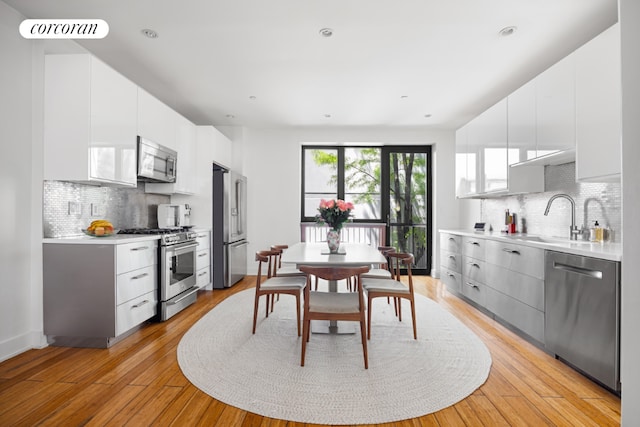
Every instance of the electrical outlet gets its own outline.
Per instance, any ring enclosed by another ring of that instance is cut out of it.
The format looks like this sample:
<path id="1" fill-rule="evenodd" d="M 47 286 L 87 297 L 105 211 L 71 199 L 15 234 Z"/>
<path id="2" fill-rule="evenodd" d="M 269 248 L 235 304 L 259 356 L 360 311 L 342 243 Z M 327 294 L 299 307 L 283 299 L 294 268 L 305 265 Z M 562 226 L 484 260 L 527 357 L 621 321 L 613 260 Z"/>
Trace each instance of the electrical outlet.
<path id="1" fill-rule="evenodd" d="M 68 215 L 79 215 L 81 212 L 81 207 L 79 203 L 70 201 L 68 203 Z"/>
<path id="2" fill-rule="evenodd" d="M 98 204 L 92 203 L 91 206 L 91 216 L 101 216 L 103 215 L 103 211 L 102 206 Z"/>

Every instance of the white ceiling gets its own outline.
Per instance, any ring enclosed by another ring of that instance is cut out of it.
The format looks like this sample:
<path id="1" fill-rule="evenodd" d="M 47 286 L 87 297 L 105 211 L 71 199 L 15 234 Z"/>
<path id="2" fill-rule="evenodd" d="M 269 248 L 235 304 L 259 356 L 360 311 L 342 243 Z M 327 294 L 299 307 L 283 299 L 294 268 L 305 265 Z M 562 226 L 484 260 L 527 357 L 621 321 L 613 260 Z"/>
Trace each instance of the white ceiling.
<path id="1" fill-rule="evenodd" d="M 106 39 L 79 41 L 84 47 L 197 124 L 236 125 L 263 127 L 302 126 L 411 126 L 455 129 L 618 20 L 616 0 L 203 0 L 3 0 L 29 18 L 103 18 L 111 29 Z M 156 30 L 160 37 L 152 40 L 141 35 L 143 27 Z M 500 37 L 498 31 L 507 26 L 518 26 L 511 37 Z M 319 31 L 327 26 L 335 31 L 331 38 L 320 37 Z"/>

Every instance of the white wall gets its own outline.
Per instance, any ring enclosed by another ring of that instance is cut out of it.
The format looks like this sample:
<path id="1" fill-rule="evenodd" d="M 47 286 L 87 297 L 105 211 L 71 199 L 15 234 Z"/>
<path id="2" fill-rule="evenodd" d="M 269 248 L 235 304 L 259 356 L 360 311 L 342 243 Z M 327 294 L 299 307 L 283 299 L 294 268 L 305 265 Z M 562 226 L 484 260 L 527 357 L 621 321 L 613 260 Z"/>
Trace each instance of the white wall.
<path id="1" fill-rule="evenodd" d="M 299 241 L 300 204 L 301 144 L 306 143 L 344 143 L 361 142 L 412 145 L 425 144 L 433 146 L 434 209 L 434 230 L 441 228 L 459 228 L 458 217 L 458 202 L 455 198 L 454 185 L 454 133 L 447 131 L 406 130 L 383 128 L 376 129 L 370 128 L 305 128 L 271 129 L 245 128 L 243 136 L 242 171 L 248 178 L 248 218 L 249 254 L 269 247 L 274 244 L 291 244 Z M 439 265 L 439 240 L 434 232 L 434 251 L 433 266 Z M 249 256 L 248 269 L 250 274 L 256 269 L 253 257 Z M 236 148 L 234 140 L 234 153 Z"/>
<path id="2" fill-rule="evenodd" d="M 638 325 L 640 325 L 640 285 L 638 281 L 640 270 L 638 263 L 640 259 L 640 223 L 637 218 L 637 214 L 640 210 L 640 170 L 637 165 L 640 160 L 640 77 L 640 51 L 637 44 L 640 39 L 640 3 L 636 0 L 619 0 L 619 9 L 621 29 L 622 63 L 622 151 L 623 231 L 622 296 L 621 365 L 622 400 L 622 426 L 640 426 L 640 364 L 640 340 L 638 336 Z"/>
<path id="3" fill-rule="evenodd" d="M 32 43 L 22 38 L 17 31 L 19 24 L 24 18 L 4 3 L 0 1 L 0 57 L 4 59 L 0 68 L 0 115 L 2 122 L 0 129 L 0 142 L 2 149 L 2 166 L 0 170 L 0 198 L 3 202 L 3 207 L 0 211 L 0 280 L 0 361 L 40 344 L 42 335 L 41 248 L 42 231 L 41 208 L 41 171 L 32 169 L 32 164 L 41 164 L 41 153 L 32 149 L 38 128 L 32 131 L 32 116 L 42 110 L 32 102 L 39 95 L 35 91 L 41 90 L 36 76 L 32 77 L 32 59 L 39 56 L 33 52 L 41 45 Z"/>

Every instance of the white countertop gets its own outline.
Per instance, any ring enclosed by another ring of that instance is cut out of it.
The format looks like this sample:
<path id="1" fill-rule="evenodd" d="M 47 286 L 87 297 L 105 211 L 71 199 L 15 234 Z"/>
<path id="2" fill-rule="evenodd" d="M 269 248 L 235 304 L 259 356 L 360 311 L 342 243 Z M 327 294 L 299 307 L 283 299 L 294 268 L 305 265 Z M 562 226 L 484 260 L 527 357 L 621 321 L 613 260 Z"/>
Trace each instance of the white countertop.
<path id="1" fill-rule="evenodd" d="M 113 245 L 146 241 L 159 240 L 161 235 L 120 234 L 116 234 L 106 237 L 94 237 L 82 234 L 84 235 L 81 235 L 56 238 L 44 238 L 42 243 L 67 244 L 92 244 Z"/>
<path id="2" fill-rule="evenodd" d="M 519 233 L 509 234 L 498 232 L 478 232 L 471 230 L 449 230 L 441 229 L 440 232 L 464 236 L 482 238 L 504 242 L 550 250 L 577 255 L 598 258 L 613 261 L 622 261 L 622 245 L 619 243 L 594 243 L 582 241 L 577 242 L 563 239 Z"/>

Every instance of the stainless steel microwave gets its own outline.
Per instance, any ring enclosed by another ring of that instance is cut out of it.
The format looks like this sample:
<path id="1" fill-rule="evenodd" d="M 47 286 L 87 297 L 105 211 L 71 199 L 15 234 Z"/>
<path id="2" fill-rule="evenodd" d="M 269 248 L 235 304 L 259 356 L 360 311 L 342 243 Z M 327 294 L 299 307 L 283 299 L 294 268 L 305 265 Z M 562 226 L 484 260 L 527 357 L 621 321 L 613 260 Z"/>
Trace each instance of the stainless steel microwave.
<path id="1" fill-rule="evenodd" d="M 140 136 L 138 136 L 138 166 L 137 173 L 139 181 L 150 182 L 175 183 L 176 179 L 177 157 L 177 152 Z"/>

